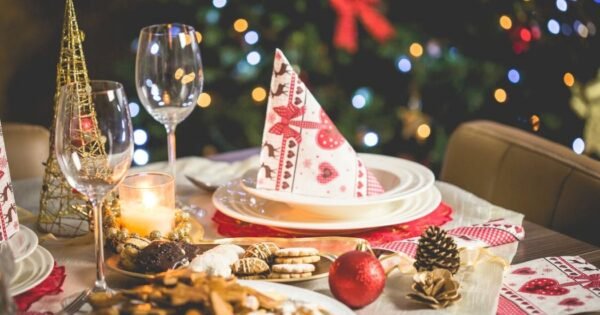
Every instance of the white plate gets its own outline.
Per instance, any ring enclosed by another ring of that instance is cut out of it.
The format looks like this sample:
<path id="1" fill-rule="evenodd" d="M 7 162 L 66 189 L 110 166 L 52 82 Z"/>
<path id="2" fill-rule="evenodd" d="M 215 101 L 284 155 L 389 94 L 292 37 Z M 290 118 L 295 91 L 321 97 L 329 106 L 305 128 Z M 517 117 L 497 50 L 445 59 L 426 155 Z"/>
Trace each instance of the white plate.
<path id="1" fill-rule="evenodd" d="M 54 265 L 54 259 L 50 253 L 45 248 L 38 246 L 33 253 L 20 262 L 19 271 L 12 280 L 9 287 L 10 296 L 15 296 L 24 292 L 36 286 L 48 277 L 52 270 Z"/>
<path id="2" fill-rule="evenodd" d="M 319 306 L 331 314 L 340 315 L 354 315 L 355 313 L 349 308 L 340 302 L 330 297 L 313 291 L 293 286 L 261 281 L 253 281 L 239 280 L 240 284 L 254 289 L 266 294 L 273 293 L 277 295 L 283 295 L 292 300 L 313 304 Z"/>
<path id="3" fill-rule="evenodd" d="M 310 212 L 316 209 L 324 215 L 321 210 L 327 209 L 326 215 L 335 218 L 363 218 L 381 215 L 391 210 L 387 206 L 390 202 L 408 198 L 426 190 L 433 186 L 435 178 L 431 170 L 418 163 L 399 158 L 381 155 L 360 153 L 359 155 L 369 169 L 378 179 L 386 192 L 379 195 L 355 198 L 336 199 L 302 195 L 279 191 L 256 189 L 256 173 L 249 172 L 243 176 L 242 186 L 245 190 L 256 196 L 269 200 L 285 203 L 295 208 Z"/>
<path id="4" fill-rule="evenodd" d="M 36 248 L 38 244 L 38 238 L 36 234 L 30 229 L 23 225 L 21 225 L 18 232 L 11 237 L 7 242 L 11 249 L 16 262 L 19 262 L 30 255 Z"/>
<path id="5" fill-rule="evenodd" d="M 357 231 L 408 222 L 426 215 L 435 210 L 441 202 L 441 194 L 435 186 L 408 199 L 392 202 L 390 211 L 384 215 L 365 219 L 343 219 L 320 215 L 317 210 L 309 213 L 301 209 L 293 208 L 286 204 L 263 199 L 247 192 L 241 187 L 240 180 L 236 180 L 216 190 L 212 198 L 213 203 L 220 211 L 229 216 L 243 221 L 283 229 L 301 230 L 305 232 L 312 231 L 314 235 L 319 231 L 337 232 L 346 234 Z"/>

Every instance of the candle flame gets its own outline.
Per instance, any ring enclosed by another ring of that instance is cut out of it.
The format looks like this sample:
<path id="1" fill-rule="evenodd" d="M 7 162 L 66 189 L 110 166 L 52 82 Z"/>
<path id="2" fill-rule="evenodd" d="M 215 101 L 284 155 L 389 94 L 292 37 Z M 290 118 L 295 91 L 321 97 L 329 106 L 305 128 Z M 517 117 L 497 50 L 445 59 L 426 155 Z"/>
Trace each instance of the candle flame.
<path id="1" fill-rule="evenodd" d="M 149 208 L 154 207 L 158 204 L 159 199 L 158 198 L 154 193 L 150 192 L 142 192 L 142 204 L 143 204 L 145 208 Z"/>

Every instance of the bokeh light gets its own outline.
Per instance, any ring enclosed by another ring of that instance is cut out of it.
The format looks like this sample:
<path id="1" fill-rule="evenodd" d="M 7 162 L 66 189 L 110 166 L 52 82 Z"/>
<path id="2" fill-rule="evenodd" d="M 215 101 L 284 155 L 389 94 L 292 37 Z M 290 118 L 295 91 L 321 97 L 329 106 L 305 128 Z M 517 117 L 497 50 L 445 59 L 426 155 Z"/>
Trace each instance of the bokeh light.
<path id="1" fill-rule="evenodd" d="M 573 31 L 570 25 L 566 23 L 563 23 L 561 26 L 561 30 L 562 34 L 566 36 L 570 36 L 571 35 Z"/>
<path id="2" fill-rule="evenodd" d="M 256 102 L 261 102 L 265 100 L 267 95 L 267 94 L 266 90 L 262 87 L 255 87 L 252 91 L 251 95 L 253 100 Z"/>
<path id="3" fill-rule="evenodd" d="M 548 31 L 553 34 L 555 34 L 555 35 L 560 33 L 560 24 L 554 19 L 550 19 L 547 24 Z"/>
<path id="4" fill-rule="evenodd" d="M 517 84 L 520 80 L 520 75 L 519 71 L 513 68 L 514 69 L 510 69 L 507 74 L 508 80 L 512 83 Z"/>
<path id="5" fill-rule="evenodd" d="M 532 130 L 536 132 L 539 131 L 540 125 L 540 120 L 539 116 L 534 114 L 530 118 L 530 123 L 532 127 Z"/>
<path id="6" fill-rule="evenodd" d="M 573 86 L 575 82 L 575 78 L 573 74 L 569 72 L 566 72 L 563 76 L 563 80 L 564 84 L 568 87 L 572 87 Z"/>
<path id="7" fill-rule="evenodd" d="M 504 103 L 507 99 L 507 94 L 505 90 L 501 88 L 499 88 L 494 91 L 494 96 L 495 100 L 499 103 Z"/>
<path id="8" fill-rule="evenodd" d="M 410 45 L 409 50 L 410 54 L 415 57 L 421 57 L 423 53 L 423 46 L 420 44 L 415 42 Z"/>
<path id="9" fill-rule="evenodd" d="M 505 15 L 504 15 L 500 17 L 499 22 L 500 25 L 502 29 L 509 30 L 512 26 L 512 19 L 509 17 Z"/>
<path id="10" fill-rule="evenodd" d="M 261 55 L 256 51 L 252 51 L 248 53 L 246 57 L 247 62 L 251 65 L 256 65 L 260 62 L 261 58 Z"/>
<path id="11" fill-rule="evenodd" d="M 581 138 L 575 138 L 572 144 L 572 148 L 575 153 L 577 154 L 581 154 L 584 152 L 585 148 L 585 143 L 583 139 Z"/>
<path id="12" fill-rule="evenodd" d="M 202 108 L 205 108 L 211 105 L 212 98 L 211 98 L 210 94 L 204 92 L 200 94 L 197 101 L 197 105 Z"/>
<path id="13" fill-rule="evenodd" d="M 259 36 L 257 32 L 255 31 L 249 31 L 244 35 L 244 39 L 249 45 L 253 45 L 257 43 L 259 39 Z"/>
<path id="14" fill-rule="evenodd" d="M 519 33 L 521 40 L 525 41 L 523 42 L 527 42 L 531 41 L 532 37 L 531 31 L 526 28 L 522 28 Z"/>
<path id="15" fill-rule="evenodd" d="M 139 104 L 138 104 L 134 102 L 131 102 L 127 105 L 129 105 L 130 116 L 133 118 L 137 116 L 138 116 L 139 112 L 140 112 L 140 108 Z"/>
<path id="16" fill-rule="evenodd" d="M 143 149 L 136 149 L 134 152 L 133 156 L 133 160 L 136 165 L 146 165 L 149 161 L 149 155 L 147 151 Z"/>
<path id="17" fill-rule="evenodd" d="M 148 138 L 148 135 L 146 131 L 141 129 L 136 129 L 133 134 L 134 143 L 137 145 L 143 145 L 147 142 Z"/>
<path id="18" fill-rule="evenodd" d="M 431 134 L 431 130 L 430 126 L 424 123 L 425 124 L 422 124 L 417 127 L 416 134 L 417 138 L 421 139 L 425 139 L 429 137 Z"/>
<path id="19" fill-rule="evenodd" d="M 248 24 L 247 20 L 243 19 L 244 18 L 239 18 L 234 22 L 233 27 L 235 31 L 241 33 L 247 30 L 248 28 Z"/>
<path id="20" fill-rule="evenodd" d="M 402 57 L 399 57 L 397 63 L 397 67 L 401 72 L 405 73 L 409 72 L 412 68 L 412 66 L 411 62 L 408 57 L 404 56 L 400 56 Z"/>
<path id="21" fill-rule="evenodd" d="M 566 12 L 568 8 L 568 4 L 567 4 L 566 0 L 556 0 L 556 7 L 559 11 Z"/>
<path id="22" fill-rule="evenodd" d="M 227 4 L 227 0 L 213 0 L 212 3 L 215 8 L 222 8 Z"/>
<path id="23" fill-rule="evenodd" d="M 361 109 L 361 108 L 365 107 L 366 103 L 366 99 L 363 95 L 357 94 L 353 96 L 352 101 L 352 106 L 357 109 Z"/>
<path id="24" fill-rule="evenodd" d="M 379 137 L 377 133 L 370 131 L 372 132 L 367 132 L 363 137 L 363 141 L 364 145 L 368 147 L 372 147 L 376 146 L 379 142 Z"/>

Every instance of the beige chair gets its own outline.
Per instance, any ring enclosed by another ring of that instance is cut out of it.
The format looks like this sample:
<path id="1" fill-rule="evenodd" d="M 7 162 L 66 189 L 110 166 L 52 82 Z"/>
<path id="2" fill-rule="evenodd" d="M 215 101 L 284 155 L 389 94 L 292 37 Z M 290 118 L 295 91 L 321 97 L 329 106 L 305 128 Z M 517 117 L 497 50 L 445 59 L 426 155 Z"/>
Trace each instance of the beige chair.
<path id="1" fill-rule="evenodd" d="M 525 214 L 528 220 L 600 246 L 600 162 L 585 156 L 577 155 L 568 148 L 521 130 L 489 121 L 474 121 L 461 124 L 450 138 L 440 178 L 469 191 L 493 203 Z"/>
<path id="2" fill-rule="evenodd" d="M 15 180 L 33 177 L 39 177 L 43 176 L 45 168 L 43 164 L 47 160 L 49 152 L 49 131 L 45 128 L 40 126 L 18 123 L 3 123 L 2 127 L 9 167 L 11 175 L 11 179 Z"/>

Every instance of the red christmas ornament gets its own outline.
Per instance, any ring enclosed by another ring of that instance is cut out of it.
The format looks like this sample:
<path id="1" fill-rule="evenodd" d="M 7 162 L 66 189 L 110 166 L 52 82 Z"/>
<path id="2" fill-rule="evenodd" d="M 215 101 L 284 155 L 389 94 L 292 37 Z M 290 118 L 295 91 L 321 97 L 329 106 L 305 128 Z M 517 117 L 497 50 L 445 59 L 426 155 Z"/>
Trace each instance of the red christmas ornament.
<path id="1" fill-rule="evenodd" d="M 379 260 L 369 252 L 357 251 L 350 251 L 337 258 L 331 266 L 329 272 L 329 286 L 332 293 L 337 299 L 352 308 L 361 308 L 371 303 L 379 297 L 385 287 L 386 275 L 384 270 Z"/>

